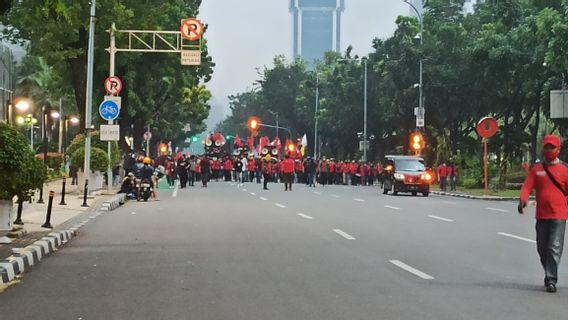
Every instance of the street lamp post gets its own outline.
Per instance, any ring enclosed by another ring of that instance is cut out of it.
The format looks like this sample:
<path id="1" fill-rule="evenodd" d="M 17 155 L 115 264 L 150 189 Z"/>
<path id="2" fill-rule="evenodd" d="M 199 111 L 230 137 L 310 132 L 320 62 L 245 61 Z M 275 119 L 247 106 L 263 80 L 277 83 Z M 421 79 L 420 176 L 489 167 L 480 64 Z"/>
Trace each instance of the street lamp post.
<path id="1" fill-rule="evenodd" d="M 364 108 L 363 141 L 363 159 L 362 159 L 365 163 L 367 160 L 367 149 L 368 145 L 367 136 L 367 85 L 368 71 L 367 64 L 368 60 L 365 56 L 364 58 L 342 59 L 338 59 L 338 61 L 362 61 L 364 65 Z"/>
<path id="2" fill-rule="evenodd" d="M 317 148 L 318 142 L 317 144 L 318 134 L 318 122 L 319 102 L 319 75 L 316 71 L 316 88 L 315 97 L 316 95 L 315 102 L 315 114 L 314 135 L 314 159 L 317 159 Z"/>
<path id="3" fill-rule="evenodd" d="M 418 115 L 422 116 L 424 115 L 423 96 L 423 59 L 421 55 L 419 62 L 419 110 Z M 402 0 L 406 3 L 414 10 L 419 20 L 420 26 L 419 41 L 420 39 L 420 46 L 423 47 L 423 17 L 420 11 L 408 0 Z"/>

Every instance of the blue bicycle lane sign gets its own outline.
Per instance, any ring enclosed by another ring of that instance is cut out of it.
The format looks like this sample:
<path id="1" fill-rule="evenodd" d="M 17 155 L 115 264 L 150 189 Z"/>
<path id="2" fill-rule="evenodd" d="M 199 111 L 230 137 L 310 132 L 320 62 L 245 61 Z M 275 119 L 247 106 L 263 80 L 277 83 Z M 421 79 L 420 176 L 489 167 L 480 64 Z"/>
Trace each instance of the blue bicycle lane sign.
<path id="1" fill-rule="evenodd" d="M 104 100 L 99 106 L 99 112 L 101 116 L 103 119 L 108 121 L 115 120 L 118 116 L 120 112 L 120 109 L 116 102 L 115 102 L 111 100 Z"/>

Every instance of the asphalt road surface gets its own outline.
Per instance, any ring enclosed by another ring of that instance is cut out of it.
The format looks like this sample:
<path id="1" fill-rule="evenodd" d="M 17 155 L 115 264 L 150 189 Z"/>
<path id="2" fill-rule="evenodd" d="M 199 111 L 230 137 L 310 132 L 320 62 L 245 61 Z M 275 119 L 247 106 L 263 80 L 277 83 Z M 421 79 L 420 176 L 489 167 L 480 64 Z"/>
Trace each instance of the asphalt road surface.
<path id="1" fill-rule="evenodd" d="M 180 190 L 160 190 L 160 202 L 139 203 L 131 202 L 115 211 L 100 216 L 81 229 L 80 235 L 24 276 L 20 283 L 0 294 L 0 319 L 185 319 L 214 320 L 387 319 L 476 319 L 555 320 L 568 318 L 568 261 L 561 264 L 557 294 L 550 294 L 543 291 L 543 273 L 539 264 L 534 241 L 534 206 L 523 217 L 516 214 L 516 203 L 471 200 L 432 196 L 422 197 L 381 195 L 377 187 L 333 186 L 310 188 L 295 184 L 293 192 L 283 192 L 284 186 L 271 184 L 269 191 L 261 190 L 261 185 L 250 183 L 240 186 L 234 183 L 212 182 L 208 188 L 197 187 Z"/>

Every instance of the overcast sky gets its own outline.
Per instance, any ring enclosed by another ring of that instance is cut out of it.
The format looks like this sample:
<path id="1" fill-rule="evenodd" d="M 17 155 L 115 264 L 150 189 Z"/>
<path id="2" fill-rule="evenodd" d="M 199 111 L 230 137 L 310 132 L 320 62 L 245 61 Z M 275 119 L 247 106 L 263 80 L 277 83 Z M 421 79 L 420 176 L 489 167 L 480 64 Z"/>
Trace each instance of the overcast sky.
<path id="1" fill-rule="evenodd" d="M 250 89 L 254 81 L 258 79 L 257 69 L 265 66 L 270 66 L 275 55 L 282 54 L 290 59 L 292 52 L 292 18 L 288 8 L 289 0 L 203 0 L 200 10 L 199 18 L 210 26 L 206 34 L 210 52 L 216 65 L 212 79 L 208 86 L 213 93 L 213 109 L 211 113 L 210 129 L 229 112 L 227 96 Z M 409 11 L 408 5 L 401 0 L 345 0 L 345 10 L 342 15 L 341 50 L 344 51 L 348 45 L 353 45 L 355 53 L 362 55 L 371 51 L 372 38 L 385 38 L 391 35 L 395 28 L 395 20 L 398 15 L 407 15 Z"/>

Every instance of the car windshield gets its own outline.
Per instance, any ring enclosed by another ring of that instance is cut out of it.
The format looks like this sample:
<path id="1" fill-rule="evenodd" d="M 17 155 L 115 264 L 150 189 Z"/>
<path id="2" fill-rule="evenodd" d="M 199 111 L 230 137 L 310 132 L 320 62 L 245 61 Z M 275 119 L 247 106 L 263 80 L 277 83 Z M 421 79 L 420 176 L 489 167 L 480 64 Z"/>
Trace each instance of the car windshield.
<path id="1" fill-rule="evenodd" d="M 420 172 L 425 170 L 425 167 L 422 161 L 415 159 L 397 159 L 396 162 L 396 170 L 405 171 L 409 171 Z"/>

